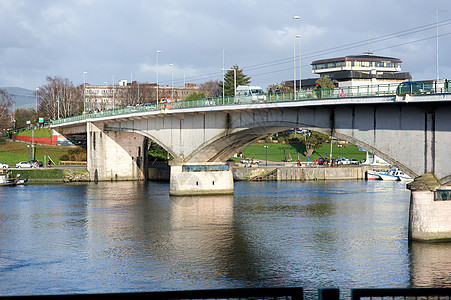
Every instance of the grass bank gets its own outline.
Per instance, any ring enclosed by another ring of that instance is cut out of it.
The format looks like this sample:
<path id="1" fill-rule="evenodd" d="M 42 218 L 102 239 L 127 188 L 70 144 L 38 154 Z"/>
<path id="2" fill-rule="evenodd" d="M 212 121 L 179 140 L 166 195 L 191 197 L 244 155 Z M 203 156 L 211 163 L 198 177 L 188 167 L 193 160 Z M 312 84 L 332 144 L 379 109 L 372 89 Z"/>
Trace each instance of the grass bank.
<path id="1" fill-rule="evenodd" d="M 302 162 L 306 162 L 308 158 L 304 156 L 305 148 L 305 144 L 289 144 L 267 143 L 256 143 L 248 146 L 242 150 L 245 157 L 247 158 L 251 158 L 262 161 L 266 160 L 266 150 L 267 152 L 267 157 L 268 161 L 283 161 L 291 157 L 291 161 L 297 161 L 298 159 Z M 337 145 L 332 145 L 332 157 L 334 158 L 340 156 L 347 158 L 354 158 L 358 160 L 362 160 L 366 159 L 366 151 L 360 151 L 357 146 L 348 144 L 341 147 Z M 314 151 L 310 158 L 310 161 L 321 158 L 329 158 L 330 152 L 330 144 L 323 144 Z M 241 159 L 235 158 L 232 160 L 238 161 Z"/>
<path id="2" fill-rule="evenodd" d="M 21 179 L 27 179 L 31 182 L 72 182 L 89 181 L 89 175 L 86 169 L 71 169 L 43 168 L 36 169 L 31 169 L 11 170 L 9 171 L 12 177 L 16 177 L 19 173 Z"/>
<path id="3" fill-rule="evenodd" d="M 29 144 L 20 142 L 5 141 L 0 144 L 0 162 L 14 167 L 17 162 L 30 160 L 30 151 Z M 53 161 L 57 164 L 59 164 L 61 156 L 66 155 L 70 156 L 69 152 L 80 147 L 72 146 L 58 146 L 36 145 L 36 159 L 40 161 L 44 162 L 44 156 L 50 156 Z"/>

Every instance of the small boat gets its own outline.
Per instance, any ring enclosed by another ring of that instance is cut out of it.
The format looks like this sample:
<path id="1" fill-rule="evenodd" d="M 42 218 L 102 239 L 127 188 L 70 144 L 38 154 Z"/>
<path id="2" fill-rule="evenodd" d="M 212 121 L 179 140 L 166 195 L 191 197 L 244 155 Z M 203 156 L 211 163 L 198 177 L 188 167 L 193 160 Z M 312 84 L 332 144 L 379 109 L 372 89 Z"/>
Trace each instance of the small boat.
<path id="1" fill-rule="evenodd" d="M 20 175 L 19 173 L 17 176 L 17 178 L 12 178 L 10 177 L 10 173 L 6 172 L 2 172 L 1 174 L 0 172 L 0 186 L 15 186 L 19 184 L 23 184 L 28 181 L 26 180 L 28 179 L 19 179 Z"/>
<path id="2" fill-rule="evenodd" d="M 397 169 L 393 169 L 385 173 L 383 172 L 379 172 L 379 176 L 380 176 L 382 180 L 389 181 L 412 181 L 413 179 L 409 176 L 403 172 Z"/>
<path id="3" fill-rule="evenodd" d="M 381 177 L 379 176 L 379 172 L 375 170 L 367 170 L 366 173 L 366 179 L 369 180 L 381 180 Z"/>

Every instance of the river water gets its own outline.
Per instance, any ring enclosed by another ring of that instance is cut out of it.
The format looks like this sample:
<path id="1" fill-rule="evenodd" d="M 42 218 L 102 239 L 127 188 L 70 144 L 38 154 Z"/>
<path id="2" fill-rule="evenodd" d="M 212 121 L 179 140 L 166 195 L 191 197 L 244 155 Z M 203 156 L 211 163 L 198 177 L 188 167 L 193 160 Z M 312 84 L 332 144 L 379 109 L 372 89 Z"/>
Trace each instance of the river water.
<path id="1" fill-rule="evenodd" d="M 236 182 L 234 196 L 196 197 L 170 197 L 168 183 L 109 182 L 82 184 L 27 185 L 0 189 L 0 296 L 15 295 L 136 292 L 247 287 L 303 287 L 306 299 L 315 299 L 318 287 L 338 287 L 346 298 L 352 288 L 395 287 L 436 287 L 451 286 L 451 244 L 408 243 L 408 218 L 410 193 L 404 183 L 376 181 L 313 181 L 308 182 Z"/>

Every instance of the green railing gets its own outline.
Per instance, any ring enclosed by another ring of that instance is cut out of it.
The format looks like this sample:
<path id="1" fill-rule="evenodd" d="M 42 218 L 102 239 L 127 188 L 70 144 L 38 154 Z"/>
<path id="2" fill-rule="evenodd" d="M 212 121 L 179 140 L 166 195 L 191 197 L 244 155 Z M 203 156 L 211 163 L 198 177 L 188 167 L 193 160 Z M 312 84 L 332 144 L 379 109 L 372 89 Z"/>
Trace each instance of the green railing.
<path id="1" fill-rule="evenodd" d="M 292 101 L 318 100 L 323 99 L 356 97 L 383 96 L 400 94 L 449 93 L 448 85 L 446 80 L 446 83 L 435 85 L 431 83 L 431 86 L 426 83 L 422 85 L 429 88 L 415 89 L 413 86 L 406 89 L 399 89 L 400 84 L 374 85 L 365 86 L 345 87 L 315 90 L 303 90 L 300 92 L 270 93 L 265 95 L 253 96 L 244 96 L 211 98 L 207 98 L 195 100 L 184 100 L 166 104 L 131 106 L 124 108 L 107 110 L 60 119 L 51 121 L 54 125 L 88 119 L 139 112 L 187 108 L 211 106 L 220 106 L 256 103 L 272 103 Z"/>

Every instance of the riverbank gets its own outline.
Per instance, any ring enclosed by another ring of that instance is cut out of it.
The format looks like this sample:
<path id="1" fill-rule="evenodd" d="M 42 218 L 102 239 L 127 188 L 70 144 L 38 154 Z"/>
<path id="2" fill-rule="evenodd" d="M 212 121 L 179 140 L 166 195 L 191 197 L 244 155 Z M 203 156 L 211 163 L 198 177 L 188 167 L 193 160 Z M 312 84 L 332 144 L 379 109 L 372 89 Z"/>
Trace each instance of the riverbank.
<path id="1" fill-rule="evenodd" d="M 318 166 L 270 166 L 254 167 L 232 166 L 233 177 L 235 181 L 299 181 L 322 180 L 366 180 L 366 171 L 376 168 L 373 166 L 342 166 L 338 167 Z M 11 176 L 16 177 L 19 173 L 21 178 L 26 178 L 30 183 L 51 182 L 90 182 L 89 172 L 83 168 L 77 168 L 71 167 L 59 166 L 51 168 L 25 169 L 14 169 L 10 170 Z M 149 181 L 169 181 L 170 171 L 169 166 L 163 167 L 161 166 L 157 168 L 149 168 Z M 386 169 L 390 169 L 387 165 Z"/>
<path id="2" fill-rule="evenodd" d="M 86 169 L 74 168 L 54 167 L 56 168 L 48 168 L 26 169 L 11 169 L 10 171 L 12 177 L 16 177 L 20 174 L 20 179 L 27 179 L 27 182 L 31 183 L 52 182 L 89 182 L 90 180 L 89 174 Z"/>

